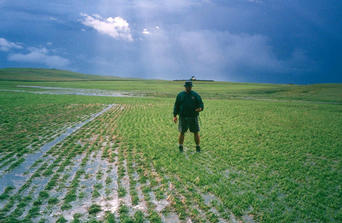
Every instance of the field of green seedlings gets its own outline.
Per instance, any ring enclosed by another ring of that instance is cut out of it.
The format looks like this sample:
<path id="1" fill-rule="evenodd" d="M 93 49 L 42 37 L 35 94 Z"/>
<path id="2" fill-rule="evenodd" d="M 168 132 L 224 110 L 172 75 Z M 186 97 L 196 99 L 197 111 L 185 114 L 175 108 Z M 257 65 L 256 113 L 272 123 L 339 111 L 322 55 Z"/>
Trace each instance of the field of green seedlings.
<path id="1" fill-rule="evenodd" d="M 177 92 L 183 90 L 182 83 L 157 81 L 65 82 L 34 82 L 30 83 L 1 81 L 0 90 L 0 183 L 7 186 L 0 186 L 0 222 L 207 222 L 342 222 L 342 124 L 341 85 L 294 86 L 250 84 L 214 83 L 195 83 L 194 90 L 201 94 L 205 108 L 200 115 L 201 153 L 196 153 L 192 134 L 186 133 L 184 153 L 179 153 L 177 141 L 178 134 L 177 125 L 172 122 L 173 103 Z M 131 91 L 140 97 L 122 97 L 40 94 L 10 91 L 21 88 L 16 85 L 49 86 L 55 87 Z M 86 123 L 35 159 L 30 154 L 38 151 L 69 129 L 82 122 Z M 4 181 L 12 175 L 19 178 L 12 185 Z M 23 168 L 28 159 L 32 159 L 32 165 Z M 95 114 L 99 115 L 90 119 Z"/>
<path id="2" fill-rule="evenodd" d="M 34 151 L 38 149 L 50 140 L 56 137 L 68 127 L 72 126 L 74 122 L 77 122 L 86 119 L 89 115 L 101 109 L 104 105 L 96 104 L 69 104 L 52 101 L 48 101 L 45 97 L 38 98 L 34 97 L 30 94 L 12 95 L 0 92 L 0 96 L 2 103 L 0 113 L 1 132 L 0 139 L 1 143 L 0 148 L 2 155 L 0 159 L 1 163 L 0 168 L 8 167 L 5 171 L 10 170 L 19 165 L 24 160 L 23 155 Z"/>
<path id="3" fill-rule="evenodd" d="M 235 99 L 278 100 L 318 102 L 323 103 L 335 103 L 342 104 L 342 84 L 328 84 L 306 85 L 286 85 L 264 84 L 236 83 L 224 82 L 199 82 L 194 84 L 196 90 L 207 99 Z M 137 95 L 141 95 L 151 97 L 160 97 L 173 98 L 182 88 L 184 82 L 176 81 L 148 80 L 117 80 L 115 81 L 95 81 L 91 82 L 87 81 L 44 82 L 30 82 L 8 81 L 0 81 L 0 91 L 11 90 L 28 90 L 33 91 L 38 89 L 22 87 L 25 86 L 34 86 L 57 87 L 67 88 L 90 89 L 115 90 L 124 92 L 128 91 Z"/>

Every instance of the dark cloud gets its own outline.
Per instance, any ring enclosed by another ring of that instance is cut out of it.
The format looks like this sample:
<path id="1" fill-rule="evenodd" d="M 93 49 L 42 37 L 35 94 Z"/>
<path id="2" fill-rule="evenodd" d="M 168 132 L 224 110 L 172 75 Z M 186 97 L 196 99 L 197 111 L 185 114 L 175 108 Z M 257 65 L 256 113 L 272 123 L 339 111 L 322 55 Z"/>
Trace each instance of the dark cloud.
<path id="1" fill-rule="evenodd" d="M 2 21 L 0 25 L 1 35 L 8 43 L 22 43 L 28 46 L 34 46 L 35 50 L 23 52 L 10 52 L 5 48 L 0 53 L 2 60 L 1 66 L 12 65 L 21 65 L 27 60 L 32 64 L 43 64 L 50 67 L 64 65 L 81 72 L 168 79 L 187 77 L 191 74 L 196 74 L 201 78 L 234 81 L 273 82 L 293 82 L 300 83 L 342 81 L 341 73 L 342 43 L 342 32 L 340 21 L 342 9 L 342 3 L 336 0 L 328 1 L 319 0 L 314 2 L 306 0 L 300 1 L 234 0 L 230 1 L 206 0 L 166 0 L 161 2 L 156 0 L 112 1 L 108 0 L 92 1 L 69 1 L 49 2 L 39 0 L 26 2 L 8 1 L 1 1 L 0 17 Z M 48 50 L 44 52 L 46 41 L 59 52 L 64 52 L 63 55 Z M 91 23 L 84 20 L 90 16 Z"/>

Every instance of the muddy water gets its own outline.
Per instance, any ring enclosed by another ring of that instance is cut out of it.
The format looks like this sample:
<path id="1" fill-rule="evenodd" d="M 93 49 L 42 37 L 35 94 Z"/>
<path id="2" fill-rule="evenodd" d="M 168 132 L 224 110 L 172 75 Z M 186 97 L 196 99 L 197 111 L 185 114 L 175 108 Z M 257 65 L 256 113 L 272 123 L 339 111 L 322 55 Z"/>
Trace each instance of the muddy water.
<path id="1" fill-rule="evenodd" d="M 6 187 L 11 185 L 17 188 L 21 187 L 30 176 L 31 175 L 24 175 L 25 171 L 28 171 L 32 164 L 37 160 L 43 157 L 43 156 L 47 151 L 73 133 L 78 130 L 83 126 L 97 117 L 101 115 L 108 110 L 116 104 L 111 104 L 99 112 L 94 114 L 88 119 L 78 124 L 73 127 L 68 128 L 65 132 L 51 141 L 42 146 L 37 152 L 25 155 L 25 161 L 20 165 L 8 173 L 3 174 L 0 178 L 0 195 L 4 191 Z M 30 170 L 31 174 L 34 172 Z"/>

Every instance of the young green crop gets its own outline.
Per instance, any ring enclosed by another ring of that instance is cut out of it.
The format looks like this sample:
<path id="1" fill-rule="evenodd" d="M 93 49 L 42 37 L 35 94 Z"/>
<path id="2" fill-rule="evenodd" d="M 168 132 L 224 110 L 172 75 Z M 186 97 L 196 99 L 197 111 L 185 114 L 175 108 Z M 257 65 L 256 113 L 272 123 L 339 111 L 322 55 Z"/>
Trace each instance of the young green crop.
<path id="1" fill-rule="evenodd" d="M 8 172 L 15 168 L 25 161 L 24 154 L 35 151 L 48 142 L 52 140 L 58 135 L 62 133 L 65 129 L 82 120 L 84 120 L 92 114 L 102 109 L 104 105 L 96 104 L 84 104 L 66 103 L 61 101 L 57 101 L 50 97 L 45 98 L 38 95 L 15 93 L 8 93 L 0 92 L 0 156 L 0 169 L 4 169 L 4 171 Z"/>
<path id="2" fill-rule="evenodd" d="M 8 188 L 0 196 L 1 208 L 0 217 L 16 220 L 39 221 L 47 220 L 64 222 L 74 208 L 84 211 L 73 218 L 73 222 L 113 222 L 117 220 L 139 222 L 146 220 L 158 222 L 170 215 L 183 221 L 190 219 L 194 222 L 216 222 L 232 220 L 266 222 L 341 222 L 341 167 L 342 105 L 322 103 L 332 101 L 332 96 L 316 95 L 313 99 L 321 103 L 280 101 L 281 97 L 288 99 L 306 99 L 307 93 L 303 96 L 298 87 L 290 88 L 261 85 L 231 85 L 233 89 L 227 89 L 227 83 L 217 83 L 211 86 L 202 83 L 197 86 L 203 98 L 206 108 L 200 115 L 202 153 L 196 153 L 192 134 L 186 133 L 184 153 L 179 153 L 177 142 L 178 133 L 177 126 L 172 121 L 172 109 L 175 95 L 181 88 L 177 82 L 168 83 L 156 82 L 128 82 L 121 87 L 144 91 L 144 86 L 149 86 L 145 91 L 157 98 L 120 98 L 54 95 L 33 95 L 26 93 L 16 93 L 0 92 L 4 104 L 12 108 L 22 108 L 21 119 L 30 129 L 27 134 L 18 132 L 13 126 L 15 113 L 5 114 L 5 124 L 15 137 L 15 144 L 6 143 L 6 150 L 0 153 L 0 170 L 16 164 L 28 151 L 19 147 L 28 143 L 27 138 L 37 148 L 51 136 L 51 131 L 100 110 L 107 103 L 120 104 L 89 123 L 54 147 L 32 165 L 32 173 L 28 171 L 26 182 L 19 188 Z M 266 95 L 276 100 L 226 100 L 234 94 L 243 97 L 252 94 L 261 99 Z M 87 83 L 93 87 L 113 88 L 106 83 Z M 37 120 L 45 114 L 51 117 L 37 125 L 31 120 Z M 61 83 L 61 86 L 86 86 L 86 83 Z M 301 90 L 316 91 L 318 86 L 306 87 Z M 37 138 L 34 132 L 46 134 L 46 138 Z M 70 111 L 65 114 L 58 114 L 66 110 Z M 53 125 L 48 125 L 47 121 L 52 121 Z M 57 83 L 44 83 L 51 86 Z M 10 106 L 11 99 L 16 101 Z M 157 89 L 149 89 L 158 85 Z M 117 205 L 116 211 L 111 210 Z"/>
<path id="3" fill-rule="evenodd" d="M 194 184 L 202 193 L 211 192 L 219 198 L 223 205 L 220 210 L 230 210 L 237 216 L 252 215 L 258 221 L 271 221 L 296 220 L 319 221 L 323 219 L 339 219 L 338 210 L 331 212 L 331 208 L 340 206 L 339 190 L 336 186 L 342 182 L 341 175 L 337 172 L 341 154 L 341 144 L 337 139 L 342 138 L 341 134 L 342 124 L 341 105 L 303 104 L 288 102 L 238 101 L 229 101 L 211 100 L 206 102 L 207 110 L 201 114 L 201 129 L 203 153 L 195 154 L 193 139 L 187 134 L 185 143 L 186 149 L 185 154 L 179 154 L 177 150 L 177 128 L 171 121 L 172 100 L 150 105 L 142 104 L 131 107 L 119 120 L 119 132 L 125 142 L 137 146 L 147 160 L 153 163 L 156 168 L 163 169 L 165 174 L 178 177 L 183 186 Z M 144 187 L 145 192 L 151 189 Z M 334 196 L 323 196 L 328 193 Z M 296 208 L 300 203 L 301 209 Z"/>

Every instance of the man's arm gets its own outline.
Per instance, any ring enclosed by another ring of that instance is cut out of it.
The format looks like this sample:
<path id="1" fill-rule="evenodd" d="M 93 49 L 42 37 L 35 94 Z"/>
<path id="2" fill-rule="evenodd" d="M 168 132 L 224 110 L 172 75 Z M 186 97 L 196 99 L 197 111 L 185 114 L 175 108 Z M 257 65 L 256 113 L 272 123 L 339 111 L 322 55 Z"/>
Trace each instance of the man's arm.
<path id="1" fill-rule="evenodd" d="M 180 101 L 179 100 L 179 95 L 177 95 L 176 100 L 174 106 L 173 113 L 174 117 L 178 116 L 176 115 L 179 114 Z"/>
<path id="2" fill-rule="evenodd" d="M 179 114 L 179 108 L 180 110 L 179 105 L 180 107 L 179 95 L 177 95 L 176 100 L 174 105 L 173 114 L 174 117 L 173 120 L 176 124 L 177 122 L 177 114 Z"/>
<path id="3" fill-rule="evenodd" d="M 199 105 L 197 109 L 196 107 L 196 111 L 198 112 L 203 111 L 204 107 L 204 105 L 200 95 L 197 94 L 198 105 Z"/>

